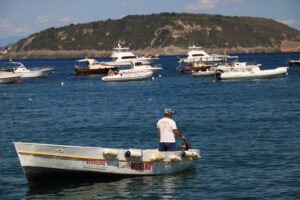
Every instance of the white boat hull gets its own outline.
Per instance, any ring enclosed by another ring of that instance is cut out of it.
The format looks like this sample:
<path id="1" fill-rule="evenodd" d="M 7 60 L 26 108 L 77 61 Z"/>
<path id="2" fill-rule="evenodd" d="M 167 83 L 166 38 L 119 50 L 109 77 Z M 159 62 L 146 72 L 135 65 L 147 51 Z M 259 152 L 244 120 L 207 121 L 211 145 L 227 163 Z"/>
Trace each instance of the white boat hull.
<path id="1" fill-rule="evenodd" d="M 6 73 L 4 74 L 0 74 L 0 84 L 7 84 L 14 83 L 20 79 L 20 77 L 21 76 L 10 73 Z"/>
<path id="2" fill-rule="evenodd" d="M 243 79 L 257 79 L 270 78 L 279 77 L 285 74 L 287 74 L 287 71 L 288 67 L 278 67 L 280 68 L 265 70 L 257 71 L 253 71 L 237 72 L 233 71 L 221 73 L 218 75 L 217 76 L 218 79 L 223 80 Z"/>
<path id="3" fill-rule="evenodd" d="M 199 71 L 192 74 L 192 76 L 198 77 L 203 76 L 214 76 L 215 74 L 215 70 L 209 70 L 207 71 Z"/>
<path id="4" fill-rule="evenodd" d="M 46 78 L 48 75 L 53 69 L 51 68 L 43 68 L 41 69 L 28 69 L 28 71 L 22 72 L 15 72 L 15 74 L 20 75 L 22 79 L 23 78 Z"/>
<path id="5" fill-rule="evenodd" d="M 77 175 L 83 178 L 83 175 L 95 177 L 100 181 L 104 181 L 108 178 L 118 178 L 134 176 L 149 175 L 157 175 L 168 174 L 182 171 L 192 167 L 200 157 L 200 151 L 196 149 L 191 149 L 182 153 L 181 151 L 165 152 L 161 152 L 156 149 L 143 150 L 135 149 L 111 149 L 96 147 L 68 146 L 64 145 L 41 144 L 32 143 L 13 142 L 23 170 L 27 178 L 29 183 L 36 183 L 43 182 L 47 179 L 57 180 L 63 177 L 68 176 L 72 177 Z M 127 155 L 129 150 L 131 154 Z M 104 180 L 100 179 L 105 178 Z"/>
<path id="6" fill-rule="evenodd" d="M 131 72 L 125 73 L 127 72 L 121 72 L 118 74 L 111 76 L 106 76 L 102 77 L 102 81 L 107 82 L 125 81 L 137 81 L 146 80 L 152 77 L 153 76 L 153 72 L 148 70 L 146 71 L 141 71 Z M 125 71 L 124 69 L 123 71 Z"/>

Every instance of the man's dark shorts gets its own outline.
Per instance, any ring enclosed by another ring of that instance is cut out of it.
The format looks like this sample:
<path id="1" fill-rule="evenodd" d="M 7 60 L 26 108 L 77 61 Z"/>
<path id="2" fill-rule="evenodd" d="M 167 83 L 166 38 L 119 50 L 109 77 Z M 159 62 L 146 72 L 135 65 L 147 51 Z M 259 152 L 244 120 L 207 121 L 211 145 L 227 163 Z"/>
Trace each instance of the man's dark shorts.
<path id="1" fill-rule="evenodd" d="M 159 143 L 159 151 L 176 151 L 176 143 Z"/>

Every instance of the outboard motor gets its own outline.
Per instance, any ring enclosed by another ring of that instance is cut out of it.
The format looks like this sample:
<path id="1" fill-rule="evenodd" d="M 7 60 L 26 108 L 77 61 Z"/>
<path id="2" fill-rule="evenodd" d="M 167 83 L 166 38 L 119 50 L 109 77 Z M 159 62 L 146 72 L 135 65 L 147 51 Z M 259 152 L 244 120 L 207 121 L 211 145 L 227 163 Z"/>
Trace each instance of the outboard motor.
<path id="1" fill-rule="evenodd" d="M 180 151 L 185 151 L 191 149 L 191 147 L 190 143 L 185 140 L 184 140 L 178 148 L 177 150 Z"/>

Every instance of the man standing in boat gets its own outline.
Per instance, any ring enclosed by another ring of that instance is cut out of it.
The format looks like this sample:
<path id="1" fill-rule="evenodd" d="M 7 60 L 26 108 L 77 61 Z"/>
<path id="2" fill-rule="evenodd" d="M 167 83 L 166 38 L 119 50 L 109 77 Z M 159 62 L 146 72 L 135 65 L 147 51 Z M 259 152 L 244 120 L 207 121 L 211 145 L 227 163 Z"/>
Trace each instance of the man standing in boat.
<path id="1" fill-rule="evenodd" d="M 174 112 L 172 109 L 168 108 L 164 110 L 165 114 L 165 117 L 159 120 L 157 123 L 158 138 L 160 139 L 159 147 L 159 151 L 176 151 L 176 145 L 175 134 L 183 140 L 185 140 L 185 136 L 181 135 L 177 128 L 175 121 L 172 118 L 171 120 L 172 115 Z"/>

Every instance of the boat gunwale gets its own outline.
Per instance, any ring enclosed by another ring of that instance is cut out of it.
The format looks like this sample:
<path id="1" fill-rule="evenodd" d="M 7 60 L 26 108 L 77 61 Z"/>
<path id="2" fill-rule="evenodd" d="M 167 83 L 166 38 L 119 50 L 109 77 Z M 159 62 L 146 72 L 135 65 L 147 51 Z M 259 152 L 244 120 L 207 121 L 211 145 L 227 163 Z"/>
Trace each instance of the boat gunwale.
<path id="1" fill-rule="evenodd" d="M 53 154 L 51 153 L 35 152 L 17 151 L 18 154 L 29 154 L 33 155 L 50 156 L 59 157 L 70 158 L 83 159 L 96 160 L 109 161 L 113 161 L 130 162 L 175 162 L 171 160 L 157 160 L 153 161 L 149 160 L 138 160 L 124 159 L 106 158 L 87 157 L 83 156 L 75 156 L 69 155 Z M 199 159 L 190 158 L 186 158 L 181 161 L 181 162 L 192 161 L 198 160 Z"/>

